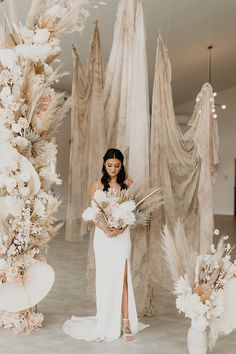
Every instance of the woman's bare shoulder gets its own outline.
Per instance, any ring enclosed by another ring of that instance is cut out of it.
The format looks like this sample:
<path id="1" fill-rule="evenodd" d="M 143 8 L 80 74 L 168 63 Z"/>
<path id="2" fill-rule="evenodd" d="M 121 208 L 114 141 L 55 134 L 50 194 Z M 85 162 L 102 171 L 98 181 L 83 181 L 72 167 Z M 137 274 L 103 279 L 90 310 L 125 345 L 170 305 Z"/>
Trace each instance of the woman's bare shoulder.
<path id="1" fill-rule="evenodd" d="M 100 180 L 96 181 L 92 184 L 91 190 L 95 192 L 97 188 L 98 189 L 102 189 L 102 184 Z"/>
<path id="2" fill-rule="evenodd" d="M 129 187 L 133 184 L 133 181 L 129 178 L 127 178 L 124 183 Z"/>

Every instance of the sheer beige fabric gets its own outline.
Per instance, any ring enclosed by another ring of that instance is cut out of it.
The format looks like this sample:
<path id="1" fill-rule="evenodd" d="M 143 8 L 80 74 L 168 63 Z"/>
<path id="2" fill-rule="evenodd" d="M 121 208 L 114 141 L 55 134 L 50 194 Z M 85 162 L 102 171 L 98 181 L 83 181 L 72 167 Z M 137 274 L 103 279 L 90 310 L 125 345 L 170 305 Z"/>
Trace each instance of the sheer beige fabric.
<path id="1" fill-rule="evenodd" d="M 71 127 L 71 141 L 70 162 L 68 203 L 66 227 L 66 240 L 78 240 L 80 236 L 87 233 L 87 225 L 82 221 L 81 216 L 89 201 L 89 193 L 92 183 L 97 179 L 101 172 L 101 157 L 103 156 L 105 148 L 105 126 L 103 96 L 103 70 L 99 30 L 96 22 L 90 48 L 86 72 L 80 61 L 79 56 L 74 48 L 73 51 L 73 73 L 72 96 Z"/>
<path id="2" fill-rule="evenodd" d="M 212 185 L 215 178 L 218 161 L 218 131 L 217 120 L 213 118 L 212 110 L 214 101 L 212 89 L 209 83 L 204 84 L 197 97 L 194 112 L 189 122 L 189 129 L 183 136 L 176 121 L 173 106 L 171 88 L 171 69 L 167 49 L 159 35 L 157 46 L 155 73 L 153 92 L 153 100 L 151 126 L 150 156 L 151 170 L 151 185 L 164 187 L 165 203 L 157 212 L 153 213 L 150 227 L 149 270 L 150 285 L 168 285 L 169 276 L 162 255 L 160 244 L 160 237 L 164 223 L 168 223 L 171 229 L 179 217 L 183 220 L 185 231 L 191 243 L 193 248 L 203 253 L 207 250 L 212 240 L 213 222 L 213 198 Z M 150 287 L 150 298 L 152 290 Z"/>
<path id="3" fill-rule="evenodd" d="M 149 129 L 150 121 L 147 66 L 146 47 L 146 43 L 143 14 L 142 0 L 122 0 L 119 4 L 115 26 L 113 42 L 105 76 L 104 95 L 107 138 L 107 146 L 120 148 L 125 154 L 126 158 L 126 167 L 129 177 L 137 182 L 149 178 Z"/>

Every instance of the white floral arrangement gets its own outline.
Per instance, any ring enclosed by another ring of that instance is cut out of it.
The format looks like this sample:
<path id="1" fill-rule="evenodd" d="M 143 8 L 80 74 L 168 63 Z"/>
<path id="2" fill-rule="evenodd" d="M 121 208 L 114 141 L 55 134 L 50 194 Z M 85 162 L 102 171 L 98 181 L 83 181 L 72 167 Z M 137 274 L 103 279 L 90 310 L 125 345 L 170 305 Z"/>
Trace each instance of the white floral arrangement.
<path id="1" fill-rule="evenodd" d="M 52 63 L 58 61 L 57 57 L 61 51 L 60 40 L 60 35 L 76 31 L 81 32 L 84 27 L 84 23 L 89 14 L 87 0 L 66 1 L 62 0 L 33 0 L 26 21 L 26 26 L 19 22 L 13 0 L 9 0 L 9 10 L 10 18 L 6 17 L 8 32 L 0 25 L 0 189 L 0 325 L 4 328 L 12 328 L 16 333 L 29 332 L 34 329 L 41 327 L 43 318 L 41 314 L 32 313 L 25 301 L 19 299 L 19 306 L 10 296 L 7 300 L 6 294 L 17 293 L 19 285 L 23 287 L 30 286 L 29 279 L 44 277 L 46 283 L 42 282 L 43 291 L 38 288 L 38 295 L 31 293 L 30 304 L 35 305 L 36 297 L 38 302 L 46 296 L 54 281 L 54 273 L 50 266 L 46 264 L 46 258 L 39 253 L 46 247 L 48 242 L 56 235 L 62 224 L 53 225 L 56 220 L 54 215 L 61 201 L 50 192 L 51 185 L 55 183 L 59 185 L 61 181 L 55 169 L 57 157 L 57 147 L 54 136 L 57 130 L 70 108 L 70 100 L 64 101 L 64 93 L 57 93 L 52 85 L 60 79 L 65 73 L 60 73 L 61 67 L 53 69 Z"/>
<path id="2" fill-rule="evenodd" d="M 193 252 L 189 246 L 184 233 L 183 225 L 178 221 L 174 234 L 171 234 L 165 225 L 162 241 L 167 261 L 174 283 L 174 294 L 177 296 L 176 301 L 176 307 L 180 313 L 184 313 L 186 317 L 190 318 L 192 327 L 196 330 L 201 332 L 209 330 L 208 340 L 208 344 L 211 350 L 213 348 L 219 335 L 226 335 L 233 331 L 236 327 L 236 304 L 235 300 L 236 288 L 236 260 L 231 261 L 231 253 L 233 249 L 228 241 L 229 236 L 225 235 L 221 236 L 216 245 L 212 244 L 207 255 L 199 255 Z M 219 236 L 219 230 L 215 228 L 214 235 Z"/>
<path id="3" fill-rule="evenodd" d="M 94 194 L 91 204 L 84 212 L 82 216 L 85 221 L 92 221 L 96 223 L 104 225 L 108 229 L 116 228 L 119 229 L 124 229 L 129 226 L 146 225 L 151 211 L 157 208 L 161 205 L 163 200 L 161 187 L 146 194 L 145 196 L 141 197 L 135 192 L 137 186 L 130 189 L 118 191 L 110 188 L 108 191 L 104 191 L 97 189 Z"/>

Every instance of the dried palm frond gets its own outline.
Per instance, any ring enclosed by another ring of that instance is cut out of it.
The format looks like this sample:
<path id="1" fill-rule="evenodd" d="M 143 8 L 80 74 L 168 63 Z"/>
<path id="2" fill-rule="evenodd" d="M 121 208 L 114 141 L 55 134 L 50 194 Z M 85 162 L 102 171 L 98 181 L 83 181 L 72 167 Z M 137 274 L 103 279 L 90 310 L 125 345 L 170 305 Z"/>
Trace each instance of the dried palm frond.
<path id="1" fill-rule="evenodd" d="M 65 95 L 64 93 L 56 93 L 54 97 L 50 103 L 49 104 L 46 111 L 44 112 L 43 119 L 43 124 L 41 124 L 41 127 L 37 127 L 37 115 L 33 116 L 32 121 L 32 125 L 37 132 L 41 135 L 43 139 L 48 139 L 56 133 L 61 125 L 64 118 L 70 109 L 71 105 L 71 101 L 69 98 L 65 103 L 64 99 Z"/>
<path id="2" fill-rule="evenodd" d="M 214 256 L 214 257 L 216 261 L 220 261 L 224 255 L 225 251 L 225 243 L 224 236 L 221 236 L 220 240 L 218 242 L 215 255 Z"/>
<path id="3" fill-rule="evenodd" d="M 39 104 L 39 102 L 45 92 L 46 89 L 51 87 L 51 86 L 55 81 L 60 79 L 62 77 L 68 73 L 61 73 L 60 71 L 62 67 L 62 65 L 59 65 L 52 73 L 52 74 L 48 76 L 45 82 L 41 83 L 39 83 L 37 91 L 31 104 L 31 109 L 29 110 L 27 118 L 29 123 L 30 123 L 34 113 Z"/>
<path id="4" fill-rule="evenodd" d="M 35 132 L 31 129 L 27 130 L 25 135 L 26 139 L 28 139 L 31 143 L 31 153 L 33 157 L 39 156 L 42 152 L 43 152 L 45 143 L 42 139 L 40 135 Z"/>
<path id="5" fill-rule="evenodd" d="M 6 46 L 6 42 L 5 44 L 6 40 L 6 35 L 4 27 L 1 25 L 0 26 L 0 48 L 5 48 Z"/>
<path id="6" fill-rule="evenodd" d="M 19 23 L 19 19 L 16 8 L 15 3 L 15 1 L 13 0 L 8 0 L 8 4 L 10 17 L 11 23 L 18 25 L 17 24 Z"/>
<path id="7" fill-rule="evenodd" d="M 164 228 L 161 241 L 163 250 L 165 254 L 165 258 L 170 272 L 173 280 L 175 283 L 182 276 L 187 275 L 190 284 L 194 284 L 195 276 L 196 257 L 197 255 L 192 249 L 188 243 L 185 234 L 183 224 L 178 220 L 173 232 L 173 234 L 165 224 Z"/>
<path id="8" fill-rule="evenodd" d="M 75 1 L 71 4 L 70 8 L 60 20 L 55 25 L 54 31 L 54 35 L 58 37 L 59 36 L 63 33 L 68 33 L 72 32 L 76 29 L 74 28 L 80 29 L 81 32 L 84 28 L 84 23 L 88 16 L 89 16 L 89 12 L 87 8 L 88 1 Z"/>
<path id="9" fill-rule="evenodd" d="M 32 0 L 31 6 L 26 19 L 26 24 L 30 29 L 34 28 L 35 22 L 35 18 L 41 13 L 43 4 L 43 0 Z"/>
<path id="10" fill-rule="evenodd" d="M 47 208 L 46 211 L 45 215 L 45 219 L 46 223 L 51 217 L 52 219 L 52 215 L 56 212 L 62 201 L 58 199 L 60 198 L 58 197 L 56 198 L 51 202 L 50 203 Z"/>
<path id="11" fill-rule="evenodd" d="M 54 238 L 58 233 L 60 229 L 64 226 L 65 222 L 64 221 L 57 224 L 57 225 L 53 227 L 49 227 L 48 232 L 50 236 L 50 238 Z"/>

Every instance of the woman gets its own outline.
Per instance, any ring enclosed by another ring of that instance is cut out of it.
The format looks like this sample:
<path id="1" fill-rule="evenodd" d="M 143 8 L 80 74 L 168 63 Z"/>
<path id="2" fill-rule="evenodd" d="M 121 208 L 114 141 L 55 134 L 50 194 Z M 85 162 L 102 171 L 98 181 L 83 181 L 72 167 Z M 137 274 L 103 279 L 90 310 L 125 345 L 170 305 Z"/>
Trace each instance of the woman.
<path id="1" fill-rule="evenodd" d="M 96 297 L 97 313 L 96 317 L 83 318 L 79 317 L 74 317 L 64 325 L 64 331 L 71 336 L 79 339 L 92 340 L 103 340 L 110 342 L 122 336 L 123 340 L 130 341 L 133 339 L 133 335 L 146 326 L 138 322 L 130 269 L 131 243 L 129 229 L 107 229 L 104 225 L 96 224 L 95 226 L 94 241 L 93 245 L 94 249 L 96 266 Z M 125 169 L 123 163 L 123 154 L 118 149 L 108 149 L 103 158 L 103 166 L 102 170 L 103 174 L 101 180 L 94 183 L 91 192 L 91 200 L 97 188 L 107 192 L 111 188 L 115 190 L 120 190 L 129 188 L 132 183 L 130 179 L 126 178 Z"/>

